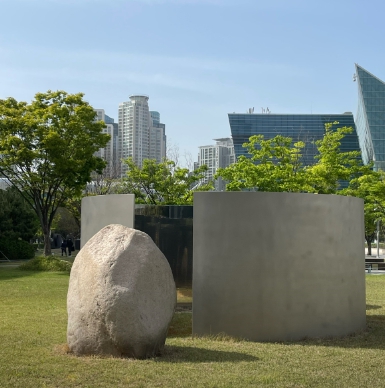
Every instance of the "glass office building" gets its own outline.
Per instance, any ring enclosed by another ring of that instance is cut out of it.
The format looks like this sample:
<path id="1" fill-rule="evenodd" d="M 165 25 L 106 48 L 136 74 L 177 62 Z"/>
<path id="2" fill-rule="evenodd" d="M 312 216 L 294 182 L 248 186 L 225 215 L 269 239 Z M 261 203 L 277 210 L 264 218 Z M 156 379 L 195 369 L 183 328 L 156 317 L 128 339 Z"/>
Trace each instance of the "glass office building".
<path id="1" fill-rule="evenodd" d="M 358 65 L 356 64 L 356 73 L 354 77 L 358 85 L 358 106 L 356 124 L 362 153 L 362 157 L 365 164 L 373 161 L 375 170 L 381 169 L 385 171 L 385 83 Z"/>
<path id="2" fill-rule="evenodd" d="M 347 112 L 343 114 L 255 114 L 251 113 L 241 114 L 229 114 L 229 119 L 236 158 L 242 155 L 249 156 L 246 149 L 242 147 L 243 143 L 247 142 L 252 135 L 262 134 L 266 140 L 274 137 L 279 134 L 284 136 L 291 137 L 294 141 L 304 141 L 306 145 L 303 151 L 303 165 L 314 165 L 317 151 L 314 141 L 321 139 L 325 132 L 325 123 L 339 122 L 332 127 L 337 128 L 346 126 L 353 128 L 353 132 L 345 136 L 341 143 L 341 151 L 360 151 L 359 143 L 352 112 Z"/>

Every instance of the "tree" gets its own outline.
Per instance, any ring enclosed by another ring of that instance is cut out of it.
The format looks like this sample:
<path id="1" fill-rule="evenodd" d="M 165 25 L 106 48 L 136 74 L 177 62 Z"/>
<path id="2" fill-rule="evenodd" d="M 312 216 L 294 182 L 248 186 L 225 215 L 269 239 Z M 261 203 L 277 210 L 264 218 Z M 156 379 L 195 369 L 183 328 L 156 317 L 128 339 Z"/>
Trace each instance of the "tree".
<path id="1" fill-rule="evenodd" d="M 78 235 L 77 230 L 80 232 L 81 226 L 81 203 L 83 197 L 99 195 L 115 194 L 119 193 L 121 185 L 120 172 L 120 162 L 119 164 L 109 165 L 103 170 L 101 174 L 96 173 L 92 173 L 91 180 L 81 194 L 68 198 L 64 205 L 65 207 L 72 216 L 72 220 L 69 220 L 67 216 L 65 218 L 68 225 L 72 224 L 72 222 L 76 222 L 76 228 L 73 224 L 70 228 L 74 231 L 70 233 L 76 236 Z"/>
<path id="2" fill-rule="evenodd" d="M 0 171 L 22 195 L 35 211 L 39 219 L 44 239 L 44 255 L 51 255 L 50 238 L 50 230 L 53 219 L 59 206 L 63 206 L 68 199 L 80 194 L 91 179 L 91 172 L 101 173 L 105 165 L 105 161 L 93 155 L 97 150 L 105 146 L 109 140 L 109 135 L 101 133 L 105 123 L 94 121 L 95 113 L 93 109 L 83 98 L 83 93 L 69 94 L 63 91 L 38 93 L 30 104 L 26 102 L 19 102 L 12 98 L 0 101 Z"/>
<path id="3" fill-rule="evenodd" d="M 250 137 L 249 142 L 242 145 L 252 157 L 250 158 L 243 155 L 238 158 L 237 162 L 225 168 L 219 168 L 214 178 L 220 177 L 229 182 L 226 187 L 226 191 L 253 190 L 283 192 L 281 191 L 296 192 L 303 191 L 307 188 L 306 173 L 302 163 L 302 150 L 306 144 L 300 141 L 293 143 L 291 138 L 280 135 L 278 135 L 271 139 L 265 140 L 263 135 L 255 135 Z"/>
<path id="4" fill-rule="evenodd" d="M 362 174 L 364 167 L 362 163 L 360 152 L 356 151 L 340 152 L 341 141 L 345 136 L 354 130 L 350 127 L 344 127 L 333 130 L 332 128 L 333 124 L 338 124 L 338 122 L 325 124 L 325 133 L 322 139 L 315 141 L 319 154 L 314 157 L 318 161 L 307 169 L 308 179 L 312 188 L 309 191 L 321 194 L 335 194 L 340 188 L 343 181 L 348 182 Z"/>
<path id="5" fill-rule="evenodd" d="M 365 236 L 368 247 L 368 254 L 371 255 L 371 244 L 373 243 L 376 236 L 377 224 L 376 226 L 377 220 L 385 221 L 385 175 L 383 171 L 371 171 L 372 165 L 368 165 L 363 173 L 358 177 L 351 180 L 348 187 L 340 192 L 343 195 L 350 195 L 364 199 Z"/>
<path id="6" fill-rule="evenodd" d="M 318 151 L 315 164 L 310 166 L 304 165 L 302 152 L 306 144 L 301 141 L 295 142 L 289 137 L 278 135 L 266 141 L 262 135 L 251 136 L 248 142 L 242 145 L 252 157 L 240 156 L 237 162 L 223 169 L 218 169 L 216 178 L 220 177 L 229 182 L 226 187 L 227 191 L 250 190 L 283 192 L 307 192 L 331 194 L 337 193 L 343 181 L 348 182 L 362 174 L 365 168 L 362 164 L 359 151 L 340 152 L 341 141 L 352 129 L 347 127 L 332 129 L 333 124 L 339 124 L 335 122 L 326 124 L 323 138 L 314 142 Z"/>
<path id="7" fill-rule="evenodd" d="M 139 203 L 171 205 L 177 205 L 192 204 L 194 191 L 207 191 L 213 188 L 211 184 L 202 185 L 197 189 L 193 189 L 194 184 L 204 178 L 204 172 L 207 171 L 207 166 L 202 166 L 191 173 L 187 168 L 176 167 L 174 162 L 170 160 L 165 160 L 160 163 L 153 159 L 144 159 L 142 167 L 135 164 L 136 163 L 130 158 L 124 161 L 129 168 L 120 191 L 135 194 L 136 202 Z"/>
<path id="8" fill-rule="evenodd" d="M 80 238 L 80 225 L 72 214 L 68 209 L 63 207 L 59 207 L 56 213 L 54 218 L 52 228 L 56 231 L 54 232 L 59 234 L 65 238 L 69 235 L 73 236 L 75 238 Z"/>
<path id="9" fill-rule="evenodd" d="M 35 213 L 31 207 L 14 187 L 10 187 L 5 190 L 0 190 L 0 237 L 3 237 L 13 239 L 21 239 L 28 242 L 34 237 L 39 226 L 39 222 Z"/>

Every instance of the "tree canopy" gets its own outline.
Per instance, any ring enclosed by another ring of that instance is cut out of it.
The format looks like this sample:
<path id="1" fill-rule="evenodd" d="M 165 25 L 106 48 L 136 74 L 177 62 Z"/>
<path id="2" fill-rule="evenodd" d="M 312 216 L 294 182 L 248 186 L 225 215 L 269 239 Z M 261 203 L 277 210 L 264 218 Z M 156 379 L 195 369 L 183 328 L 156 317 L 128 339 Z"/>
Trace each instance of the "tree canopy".
<path id="1" fill-rule="evenodd" d="M 35 213 L 31 207 L 20 194 L 17 189 L 13 187 L 10 187 L 5 190 L 0 190 L 0 237 L 3 237 L 13 239 L 21 239 L 25 241 L 28 241 L 34 237 L 39 227 L 39 222 Z"/>
<path id="2" fill-rule="evenodd" d="M 69 94 L 63 91 L 49 92 L 43 93 L 37 93 L 31 103 L 16 101 L 13 97 L 0 101 L 0 171 L 21 194 L 35 211 L 39 219 L 44 237 L 45 249 L 45 254 L 50 256 L 50 227 L 58 207 L 63 206 L 67 199 L 80 194 L 87 182 L 91 180 L 91 172 L 101 173 L 106 164 L 101 158 L 94 156 L 95 152 L 106 145 L 109 140 L 109 135 L 101 133 L 105 123 L 94 121 L 95 112 L 88 102 L 84 101 L 82 93 L 74 94 Z"/>
<path id="3" fill-rule="evenodd" d="M 291 138 L 278 135 L 271 139 L 265 140 L 263 135 L 255 135 L 250 137 L 249 142 L 242 145 L 252 157 L 240 156 L 237 162 L 225 168 L 221 168 L 217 170 L 216 178 L 221 177 L 228 182 L 225 190 L 229 191 L 250 190 L 282 192 L 281 191 L 297 192 L 302 191 L 306 185 L 306 175 L 302 163 L 302 156 L 301 151 L 305 145 L 303 142 L 293 142 Z"/>
<path id="4" fill-rule="evenodd" d="M 338 122 L 325 124 L 325 133 L 322 139 L 316 141 L 315 144 L 319 153 L 315 157 L 317 163 L 307 168 L 307 180 L 311 188 L 309 191 L 321 194 L 335 194 L 340 190 L 342 181 L 348 184 L 351 180 L 356 178 L 368 169 L 363 166 L 361 156 L 359 151 L 350 151 L 342 152 L 340 148 L 342 139 L 348 134 L 352 133 L 353 129 L 350 127 L 342 127 L 335 130 L 331 129 L 333 124 L 338 124 Z"/>
<path id="5" fill-rule="evenodd" d="M 204 178 L 204 172 L 207 171 L 207 166 L 202 166 L 191 173 L 187 168 L 178 167 L 174 161 L 168 160 L 159 163 L 153 159 L 144 159 L 141 167 L 137 165 L 131 158 L 124 161 L 128 167 L 127 175 L 123 180 L 121 188 L 121 192 L 133 193 L 137 203 L 172 205 L 192 204 L 194 191 L 207 191 L 213 188 L 212 184 L 205 184 L 195 188 L 200 180 Z"/>
<path id="6" fill-rule="evenodd" d="M 216 178 L 221 177 L 227 182 L 226 191 L 250 190 L 284 192 L 337 193 L 343 181 L 348 182 L 361 174 L 364 168 L 358 151 L 341 152 L 341 141 L 345 135 L 351 132 L 351 128 L 344 127 L 333 130 L 331 125 L 339 123 L 325 124 L 325 133 L 322 139 L 315 142 L 318 152 L 315 164 L 310 166 L 304 165 L 302 152 L 305 145 L 303 141 L 293 142 L 293 138 L 277 135 L 271 139 L 265 140 L 263 135 L 255 135 L 250 137 L 249 142 L 243 144 L 251 157 L 240 156 L 236 163 L 217 171 Z"/>
<path id="7" fill-rule="evenodd" d="M 348 188 L 341 191 L 341 195 L 350 195 L 364 199 L 365 236 L 368 246 L 368 253 L 371 254 L 371 245 L 375 238 L 377 228 L 376 221 L 381 220 L 383 225 L 385 218 L 385 173 L 382 171 L 372 171 L 371 169 L 372 165 L 368 165 L 366 172 L 351 180 Z"/>

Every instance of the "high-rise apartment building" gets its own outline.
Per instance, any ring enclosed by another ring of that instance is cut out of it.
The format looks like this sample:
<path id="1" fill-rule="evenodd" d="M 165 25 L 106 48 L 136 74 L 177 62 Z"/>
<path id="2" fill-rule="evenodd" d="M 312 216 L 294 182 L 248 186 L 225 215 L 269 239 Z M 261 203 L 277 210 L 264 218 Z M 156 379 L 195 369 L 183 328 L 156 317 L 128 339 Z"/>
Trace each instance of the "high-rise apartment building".
<path id="1" fill-rule="evenodd" d="M 165 124 L 160 123 L 160 116 L 159 112 L 154 111 L 150 111 L 151 119 L 152 121 L 150 129 L 150 159 L 155 159 L 159 162 L 163 161 L 166 157 L 166 141 L 165 128 Z"/>
<path id="2" fill-rule="evenodd" d="M 160 116 L 158 112 L 154 112 L 154 120 L 150 114 L 148 102 L 149 97 L 145 95 L 131 95 L 129 101 L 119 104 L 119 160 L 130 158 L 138 165 L 141 166 L 144 159 L 155 159 L 160 161 L 165 157 L 166 151 L 166 146 L 165 125 L 160 123 Z M 122 163 L 122 175 L 127 171 L 127 166 Z"/>
<path id="3" fill-rule="evenodd" d="M 106 160 L 107 164 L 105 172 L 109 177 L 114 178 L 120 176 L 120 163 L 118 157 L 118 124 L 114 123 L 114 119 L 105 114 L 105 111 L 102 109 L 95 109 L 96 115 L 96 120 L 103 121 L 107 124 L 106 125 L 102 132 L 110 135 L 110 140 L 105 147 L 100 149 L 96 154 L 98 156 Z"/>
<path id="4" fill-rule="evenodd" d="M 358 105 L 356 123 L 364 164 L 374 161 L 374 170 L 380 169 L 385 170 L 385 83 L 357 64 L 355 64 L 356 71 L 354 78 L 358 85 Z"/>
<path id="5" fill-rule="evenodd" d="M 153 123 L 160 123 L 160 113 L 156 111 L 150 111 L 151 118 Z"/>
<path id="6" fill-rule="evenodd" d="M 233 142 L 231 138 L 221 138 L 219 139 L 213 139 L 216 141 L 215 145 L 199 146 L 198 162 L 197 166 L 207 165 L 208 169 L 205 174 L 205 178 L 201 180 L 200 184 L 205 184 L 209 182 L 213 180 L 215 191 L 225 191 L 226 182 L 221 178 L 214 180 L 214 176 L 218 168 L 224 168 L 231 164 L 235 162 L 235 156 Z"/>

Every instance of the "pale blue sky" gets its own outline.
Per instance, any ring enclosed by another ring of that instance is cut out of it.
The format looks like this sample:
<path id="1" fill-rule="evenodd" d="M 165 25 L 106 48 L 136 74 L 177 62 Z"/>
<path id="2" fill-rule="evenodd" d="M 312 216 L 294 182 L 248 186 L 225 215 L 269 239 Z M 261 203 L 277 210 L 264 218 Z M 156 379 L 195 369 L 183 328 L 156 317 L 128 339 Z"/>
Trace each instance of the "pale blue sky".
<path id="1" fill-rule="evenodd" d="M 308 0 L 28 0 L 0 0 L 1 19 L 0 28 L 0 98 L 13 97 L 19 100 L 30 101 L 35 93 L 60 89 L 69 92 L 82 92 L 93 107 L 102 109 L 117 121 L 118 104 L 133 94 L 142 93 L 150 96 L 150 109 L 159 111 L 170 143 L 179 145 L 181 155 L 186 151 L 192 153 L 195 160 L 199 146 L 213 143 L 213 138 L 230 136 L 227 112 L 244 112 L 252 106 L 258 114 L 263 106 L 275 113 L 341 113 L 351 110 L 355 115 L 357 104 L 357 86 L 352 80 L 355 61 L 381 79 L 385 81 L 385 2 L 381 0 L 326 0 L 322 1 Z"/>

